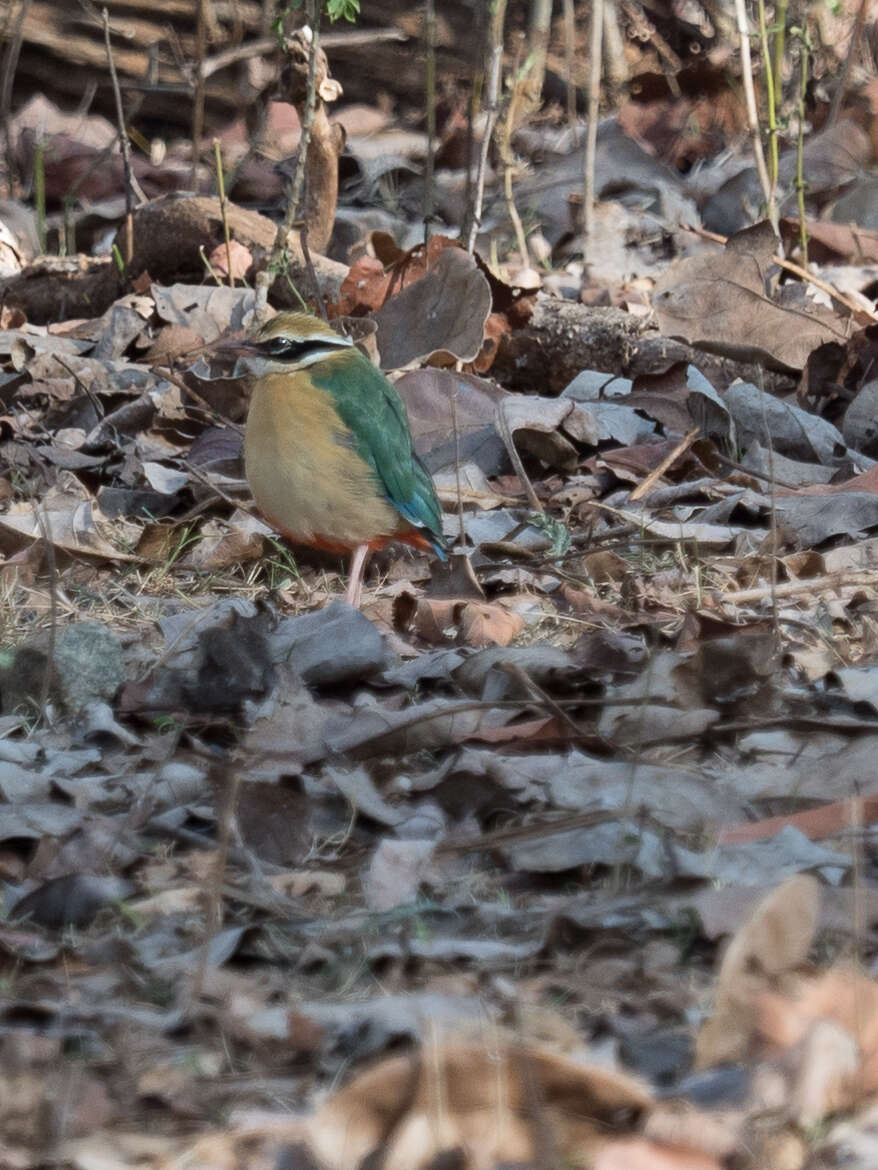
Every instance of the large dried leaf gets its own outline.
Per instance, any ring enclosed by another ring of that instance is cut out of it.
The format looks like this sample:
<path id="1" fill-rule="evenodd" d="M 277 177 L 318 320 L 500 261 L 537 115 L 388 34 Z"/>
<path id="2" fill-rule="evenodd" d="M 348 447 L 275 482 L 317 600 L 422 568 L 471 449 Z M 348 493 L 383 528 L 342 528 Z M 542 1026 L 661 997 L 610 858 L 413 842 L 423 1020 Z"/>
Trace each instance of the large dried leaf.
<path id="1" fill-rule="evenodd" d="M 474 462 L 485 475 L 495 475 L 506 463 L 505 447 L 495 427 L 497 404 L 511 397 L 502 388 L 491 382 L 473 375 L 434 369 L 422 369 L 405 374 L 395 384 L 406 406 L 417 450 L 431 471 L 447 468 L 454 469 L 458 462 Z"/>
<path id="2" fill-rule="evenodd" d="M 755 229 L 747 229 L 730 238 L 724 251 L 688 258 L 673 265 L 656 281 L 653 302 L 661 330 L 669 336 L 680 337 L 701 348 L 741 360 L 763 362 L 779 368 L 802 369 L 812 351 L 826 342 L 844 342 L 852 332 L 851 322 L 824 308 L 783 307 L 767 293 L 767 273 L 775 247 L 773 232 L 765 233 L 761 226 Z"/>
<path id="3" fill-rule="evenodd" d="M 83 499 L 65 501 L 59 498 L 48 506 L 37 509 L 27 504 L 13 504 L 7 513 L 0 516 L 0 530 L 33 540 L 47 539 L 58 548 L 74 553 L 85 554 L 122 562 L 132 562 L 142 559 L 109 542 L 106 536 L 121 535 L 119 520 L 112 524 L 106 522 L 98 507 L 89 500 Z"/>
<path id="4" fill-rule="evenodd" d="M 373 315 L 378 327 L 377 340 L 382 369 L 399 369 L 413 362 L 432 358 L 436 364 L 449 365 L 456 359 L 472 361 L 481 350 L 485 324 L 491 308 L 491 289 L 471 255 L 459 248 L 446 248 L 423 277 L 388 301 Z"/>

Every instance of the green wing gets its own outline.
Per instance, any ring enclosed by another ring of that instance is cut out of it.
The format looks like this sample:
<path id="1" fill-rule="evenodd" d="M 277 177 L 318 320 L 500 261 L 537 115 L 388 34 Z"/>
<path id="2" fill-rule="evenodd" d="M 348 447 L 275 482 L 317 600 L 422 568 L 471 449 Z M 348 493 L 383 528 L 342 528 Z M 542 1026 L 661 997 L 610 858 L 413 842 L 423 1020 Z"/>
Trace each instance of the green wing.
<path id="1" fill-rule="evenodd" d="M 442 514 L 431 475 L 415 452 L 405 407 L 395 388 L 358 350 L 349 351 L 310 367 L 314 383 L 331 394 L 340 417 L 351 433 L 357 453 L 374 470 L 387 498 L 403 517 L 418 528 L 422 528 L 438 553 L 443 556 Z"/>

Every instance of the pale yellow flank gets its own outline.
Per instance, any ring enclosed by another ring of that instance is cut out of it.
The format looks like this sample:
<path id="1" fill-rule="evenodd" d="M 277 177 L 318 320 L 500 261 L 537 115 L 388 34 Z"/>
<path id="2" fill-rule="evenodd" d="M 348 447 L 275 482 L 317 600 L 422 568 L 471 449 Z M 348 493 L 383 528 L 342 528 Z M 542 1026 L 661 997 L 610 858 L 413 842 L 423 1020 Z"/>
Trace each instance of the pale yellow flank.
<path id="1" fill-rule="evenodd" d="M 317 388 L 306 371 L 266 375 L 256 380 L 245 436 L 245 470 L 255 501 L 266 519 L 294 542 L 352 549 L 409 527 L 382 494 L 373 471 L 350 446 L 350 435 L 336 412 L 330 392 Z"/>

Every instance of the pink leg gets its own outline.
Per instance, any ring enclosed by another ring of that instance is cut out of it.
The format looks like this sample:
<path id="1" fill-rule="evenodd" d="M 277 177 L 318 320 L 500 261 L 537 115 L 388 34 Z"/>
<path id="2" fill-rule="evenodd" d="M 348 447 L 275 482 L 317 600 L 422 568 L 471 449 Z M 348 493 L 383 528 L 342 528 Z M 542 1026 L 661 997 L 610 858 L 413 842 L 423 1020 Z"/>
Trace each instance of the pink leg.
<path id="1" fill-rule="evenodd" d="M 351 559 L 349 586 L 346 593 L 346 601 L 356 609 L 360 608 L 362 582 L 365 568 L 371 551 L 367 544 L 361 544 L 356 547 Z"/>

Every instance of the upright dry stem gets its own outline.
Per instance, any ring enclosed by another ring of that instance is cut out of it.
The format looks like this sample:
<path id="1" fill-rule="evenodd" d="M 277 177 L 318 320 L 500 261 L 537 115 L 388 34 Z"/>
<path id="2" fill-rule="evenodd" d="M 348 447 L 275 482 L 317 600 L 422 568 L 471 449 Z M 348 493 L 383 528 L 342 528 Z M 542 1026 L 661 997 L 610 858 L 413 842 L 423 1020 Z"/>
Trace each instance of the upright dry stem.
<path id="1" fill-rule="evenodd" d="M 45 154 L 44 141 L 41 135 L 37 135 L 34 145 L 33 182 L 35 211 L 38 240 L 41 254 L 45 254 L 47 249 L 45 170 Z"/>
<path id="2" fill-rule="evenodd" d="M 222 926 L 223 916 L 223 891 L 236 821 L 241 769 L 224 764 L 215 766 L 213 773 L 217 811 L 217 846 L 212 874 L 205 882 L 204 897 L 205 914 L 204 935 L 190 990 L 192 1003 L 201 996 L 208 965 L 211 945 Z"/>
<path id="3" fill-rule="evenodd" d="M 528 65 L 528 73 L 533 85 L 533 96 L 535 101 L 539 101 L 542 91 L 545 77 L 547 53 L 552 14 L 552 0 L 530 0 L 529 37 L 530 59 Z"/>
<path id="4" fill-rule="evenodd" d="M 434 212 L 434 149 L 436 130 L 436 23 L 435 0 L 426 0 L 425 8 L 424 29 L 426 59 L 425 66 L 425 86 L 427 151 L 424 176 L 424 238 L 425 248 L 429 241 L 430 229 Z"/>
<path id="5" fill-rule="evenodd" d="M 306 160 L 313 126 L 316 107 L 316 84 L 320 29 L 320 18 L 321 0 L 308 0 L 308 17 L 312 35 L 309 54 L 309 66 L 305 113 L 296 158 L 296 164 L 283 226 L 283 243 L 296 220 L 303 195 L 306 176 Z"/>
<path id="6" fill-rule="evenodd" d="M 808 78 L 809 58 L 809 42 L 804 29 L 801 36 L 800 63 L 800 81 L 797 108 L 798 129 L 797 140 L 796 179 L 797 204 L 799 224 L 801 260 L 803 269 L 808 270 L 808 237 L 805 201 L 806 183 L 804 175 L 804 144 L 805 104 Z"/>
<path id="7" fill-rule="evenodd" d="M 588 238 L 593 231 L 594 221 L 596 144 L 599 107 L 602 57 L 603 19 L 603 0 L 593 0 L 591 18 L 588 103 L 588 120 L 585 155 L 584 175 L 583 213 L 586 259 L 588 250 Z"/>
<path id="8" fill-rule="evenodd" d="M 11 106 L 13 85 L 24 34 L 24 21 L 31 4 L 31 0 L 22 0 L 13 26 L 9 9 L 10 18 L 3 30 L 4 35 L 8 35 L 11 29 L 0 75 L 3 79 L 0 83 L 0 121 L 3 127 L 7 174 L 8 198 L 15 198 L 15 180 L 17 168 L 10 127 Z"/>
<path id="9" fill-rule="evenodd" d="M 755 162 L 766 205 L 770 214 L 771 206 L 771 186 L 765 160 L 760 131 L 755 91 L 753 80 L 748 24 L 744 0 L 735 0 L 735 7 L 741 56 L 741 67 L 749 128 L 751 133 Z M 776 217 L 771 222 L 776 233 L 778 227 Z"/>
<path id="10" fill-rule="evenodd" d="M 48 511 L 44 506 L 38 506 L 35 501 L 34 507 L 41 535 L 45 546 L 49 580 L 50 602 L 50 624 L 46 654 L 46 666 L 42 682 L 40 698 L 40 718 L 45 719 L 51 690 L 51 685 L 55 670 L 55 657 L 58 621 L 58 579 L 57 564 Z"/>
<path id="11" fill-rule="evenodd" d="M 485 48 L 487 33 L 487 21 L 485 8 L 479 4 L 476 11 L 476 27 L 473 39 L 473 57 L 470 92 L 467 108 L 466 143 L 466 167 L 464 196 L 465 216 L 460 235 L 462 240 L 468 241 L 474 205 L 474 185 L 473 158 L 475 138 L 475 124 L 481 105 L 482 95 L 485 88 Z"/>
<path id="12" fill-rule="evenodd" d="M 120 88 L 111 45 L 109 19 L 107 9 L 103 7 L 102 18 L 105 44 L 115 101 L 119 139 L 123 163 L 126 211 L 125 230 L 125 248 L 124 259 L 126 266 L 131 262 L 133 255 L 133 191 L 130 146 L 126 128 Z"/>
<path id="13" fill-rule="evenodd" d="M 620 28 L 616 5 L 616 0 L 604 0 L 603 39 L 602 53 L 604 64 L 605 77 L 614 88 L 624 84 L 630 79 L 631 71 L 625 53 L 625 39 Z"/>
<path id="14" fill-rule="evenodd" d="M 852 32 L 841 75 L 832 102 L 828 119 L 828 125 L 832 125 L 838 118 L 844 98 L 847 87 L 851 66 L 861 40 L 868 0 L 860 0 Z"/>
<path id="15" fill-rule="evenodd" d="M 517 75 L 506 109 L 506 114 L 498 133 L 498 153 L 504 169 L 504 196 L 508 214 L 514 230 L 522 266 L 530 267 L 530 257 L 524 228 L 514 200 L 513 179 L 516 161 L 512 145 L 512 137 L 517 117 L 521 110 L 521 101 L 527 106 L 532 103 L 531 91 L 527 85 L 526 76 Z"/>
<path id="16" fill-rule="evenodd" d="M 506 4 L 506 0 L 493 0 L 489 36 L 490 54 L 488 70 L 488 85 L 486 115 L 486 123 L 483 129 L 472 209 L 470 214 L 468 236 L 466 242 L 467 250 L 472 254 L 481 223 L 488 156 L 498 111 Z"/>
<path id="17" fill-rule="evenodd" d="M 771 544 L 770 557 L 770 592 L 773 630 L 775 641 L 779 646 L 780 630 L 777 604 L 778 566 L 778 556 L 779 544 L 776 503 L 777 495 L 777 486 L 775 482 L 774 454 L 772 436 L 768 422 L 765 398 L 764 372 L 760 369 L 759 378 L 760 403 L 764 438 L 768 455 L 768 472 L 770 479 L 771 526 L 770 531 Z"/>
<path id="18" fill-rule="evenodd" d="M 574 78 L 575 40 L 576 30 L 574 0 L 563 0 L 563 22 L 564 32 L 567 115 L 568 125 L 573 126 L 576 119 L 576 87 Z"/>

